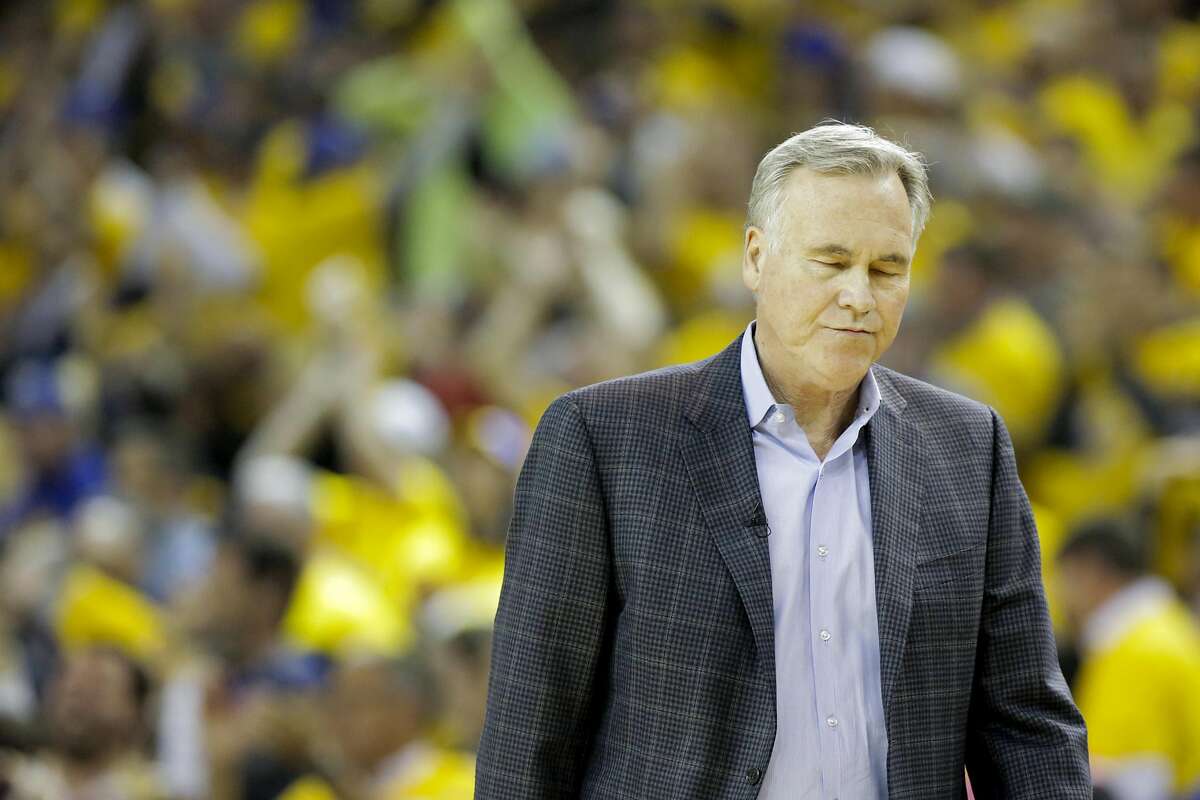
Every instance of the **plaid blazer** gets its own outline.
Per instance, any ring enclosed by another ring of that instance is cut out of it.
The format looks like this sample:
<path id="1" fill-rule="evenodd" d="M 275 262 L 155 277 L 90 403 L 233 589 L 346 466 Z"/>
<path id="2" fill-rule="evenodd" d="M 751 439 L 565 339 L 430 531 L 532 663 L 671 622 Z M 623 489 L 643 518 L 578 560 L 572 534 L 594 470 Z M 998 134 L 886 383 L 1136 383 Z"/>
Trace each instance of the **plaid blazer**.
<path id="1" fill-rule="evenodd" d="M 476 800 L 755 798 L 772 749 L 776 726 L 772 588 L 767 540 L 753 518 L 761 497 L 740 382 L 740 336 L 712 358 L 575 389 L 552 402 L 538 425 L 517 483 L 493 644 L 486 717 L 477 760 Z M 882 405 L 866 427 L 890 799 L 965 799 L 964 765 L 979 799 L 1091 798 L 1085 726 L 1059 669 L 1041 578 L 1039 543 L 1007 430 L 993 409 L 875 364 Z"/>

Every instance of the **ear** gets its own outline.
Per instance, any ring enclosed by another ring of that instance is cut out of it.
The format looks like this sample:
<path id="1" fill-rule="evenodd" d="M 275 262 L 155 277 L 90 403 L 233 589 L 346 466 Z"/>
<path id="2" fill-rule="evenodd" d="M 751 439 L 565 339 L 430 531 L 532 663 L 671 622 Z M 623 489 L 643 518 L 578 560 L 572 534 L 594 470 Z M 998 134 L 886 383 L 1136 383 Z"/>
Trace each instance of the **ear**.
<path id="1" fill-rule="evenodd" d="M 745 232 L 742 265 L 742 276 L 744 285 L 753 293 L 757 293 L 762 274 L 762 268 L 765 260 L 767 244 L 765 233 L 759 227 L 751 225 L 747 227 Z"/>

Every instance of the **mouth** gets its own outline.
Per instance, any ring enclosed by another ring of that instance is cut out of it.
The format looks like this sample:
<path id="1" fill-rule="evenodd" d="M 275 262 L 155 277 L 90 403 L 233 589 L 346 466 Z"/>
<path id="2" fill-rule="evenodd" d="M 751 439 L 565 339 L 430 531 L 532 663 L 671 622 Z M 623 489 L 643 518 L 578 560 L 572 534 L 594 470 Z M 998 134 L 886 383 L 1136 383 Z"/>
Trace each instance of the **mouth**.
<path id="1" fill-rule="evenodd" d="M 829 329 L 835 332 L 845 334 L 869 335 L 873 332 L 862 329 L 844 328 L 838 328 L 830 327 Z"/>

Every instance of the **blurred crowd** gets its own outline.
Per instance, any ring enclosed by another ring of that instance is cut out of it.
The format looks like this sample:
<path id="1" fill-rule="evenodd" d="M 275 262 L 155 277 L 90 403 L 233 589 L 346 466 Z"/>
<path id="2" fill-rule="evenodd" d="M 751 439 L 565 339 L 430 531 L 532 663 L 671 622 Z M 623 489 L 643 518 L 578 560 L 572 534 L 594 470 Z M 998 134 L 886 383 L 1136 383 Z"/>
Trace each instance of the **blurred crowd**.
<path id="1" fill-rule="evenodd" d="M 512 489 L 533 427 L 551 399 L 573 386 L 714 354 L 740 334 L 754 309 L 738 272 L 746 200 L 757 159 L 779 140 L 826 117 L 867 123 L 927 155 L 936 205 L 917 254 L 906 321 L 884 363 L 994 405 L 1008 423 L 1037 519 L 1048 591 L 1065 671 L 1088 724 L 1096 782 L 1114 798 L 1184 798 L 1200 790 L 1200 7 L 1196 0 L 860 0 L 795 3 L 782 0 L 13 0 L 0 10 L 0 798 L 437 799 L 470 798 Z"/>

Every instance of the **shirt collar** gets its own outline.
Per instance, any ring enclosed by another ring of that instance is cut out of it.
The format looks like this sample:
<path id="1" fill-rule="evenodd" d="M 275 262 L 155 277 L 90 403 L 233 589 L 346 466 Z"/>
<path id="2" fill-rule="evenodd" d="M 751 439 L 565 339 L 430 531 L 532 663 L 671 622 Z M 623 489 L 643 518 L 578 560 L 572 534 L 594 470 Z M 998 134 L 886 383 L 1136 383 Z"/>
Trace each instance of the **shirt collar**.
<path id="1" fill-rule="evenodd" d="M 741 353 L 741 374 L 745 404 L 749 425 L 753 428 L 758 426 L 777 403 L 765 380 L 758 357 L 754 339 L 755 319 L 748 324 L 742 338 Z M 880 405 L 880 393 L 873 370 L 869 369 L 861 382 L 855 418 L 850 427 L 864 425 L 874 414 Z"/>
<path id="2" fill-rule="evenodd" d="M 435 754 L 434 748 L 426 742 L 418 739 L 404 746 L 399 750 L 388 757 L 378 766 L 371 782 L 373 787 L 381 791 L 397 781 L 413 772 L 423 764 L 428 765 Z"/>
<path id="3" fill-rule="evenodd" d="M 744 397 L 749 424 L 752 428 L 757 426 L 773 408 L 776 402 L 764 378 L 758 358 L 753 336 L 756 321 L 752 320 L 747 327 L 742 339 L 741 354 L 741 373 Z"/>
<path id="4" fill-rule="evenodd" d="M 1158 576 L 1148 575 L 1135 580 L 1115 593 L 1090 615 L 1084 624 L 1080 638 L 1081 649 L 1089 653 L 1104 650 L 1116 644 L 1124 634 L 1147 617 L 1157 612 L 1174 597 L 1173 588 Z"/>

